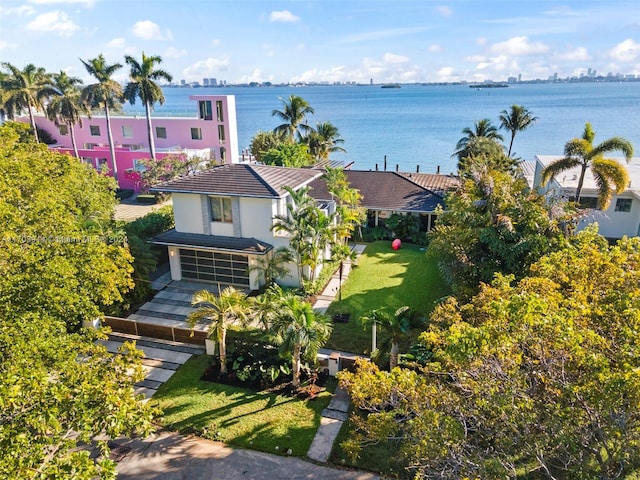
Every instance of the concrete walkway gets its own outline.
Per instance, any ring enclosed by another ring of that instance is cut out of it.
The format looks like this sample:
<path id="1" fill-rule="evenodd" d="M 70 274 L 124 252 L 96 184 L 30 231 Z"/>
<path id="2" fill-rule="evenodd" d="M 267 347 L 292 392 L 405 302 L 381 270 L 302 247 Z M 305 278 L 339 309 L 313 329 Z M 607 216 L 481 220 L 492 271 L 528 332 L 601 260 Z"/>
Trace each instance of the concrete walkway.
<path id="1" fill-rule="evenodd" d="M 111 457 L 118 461 L 117 471 L 119 480 L 265 480 L 378 480 L 379 476 L 372 473 L 349 470 L 342 470 L 316 465 L 298 458 L 279 456 L 251 450 L 233 449 L 220 443 L 170 432 L 160 432 L 145 439 L 125 440 L 114 442 Z"/>
<path id="2" fill-rule="evenodd" d="M 143 352 L 142 366 L 145 371 L 145 380 L 135 385 L 135 394 L 144 394 L 146 398 L 152 397 L 160 386 L 170 378 L 176 370 L 188 360 L 192 355 L 204 353 L 204 348 L 186 344 L 119 333 L 111 333 L 108 340 L 102 342 L 110 353 L 116 353 L 122 344 L 126 341 L 135 341 L 137 349 Z"/>

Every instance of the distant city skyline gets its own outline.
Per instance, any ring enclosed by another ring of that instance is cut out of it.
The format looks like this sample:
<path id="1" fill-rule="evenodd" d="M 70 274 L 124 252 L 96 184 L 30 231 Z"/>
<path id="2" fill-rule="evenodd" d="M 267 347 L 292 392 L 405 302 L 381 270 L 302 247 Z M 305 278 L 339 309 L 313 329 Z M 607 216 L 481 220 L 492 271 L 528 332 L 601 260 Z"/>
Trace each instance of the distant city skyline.
<path id="1" fill-rule="evenodd" d="M 132 0 L 3 0 L 0 9 L 0 60 L 22 67 L 29 62 L 53 72 L 63 70 L 86 81 L 90 80 L 79 61 L 103 53 L 109 62 L 123 62 L 124 55 L 160 55 L 163 59 L 162 67 L 173 75 L 175 83 L 210 82 L 206 85 L 263 83 L 371 83 L 417 83 L 506 81 L 509 77 L 527 80 L 557 78 L 619 75 L 640 76 L 640 11 L 635 0 L 553 2 L 549 1 L 457 0 L 438 2 L 410 0 L 320 0 L 271 2 L 240 0 L 202 1 Z M 126 81 L 128 70 L 125 66 L 114 76 L 117 81 Z"/>

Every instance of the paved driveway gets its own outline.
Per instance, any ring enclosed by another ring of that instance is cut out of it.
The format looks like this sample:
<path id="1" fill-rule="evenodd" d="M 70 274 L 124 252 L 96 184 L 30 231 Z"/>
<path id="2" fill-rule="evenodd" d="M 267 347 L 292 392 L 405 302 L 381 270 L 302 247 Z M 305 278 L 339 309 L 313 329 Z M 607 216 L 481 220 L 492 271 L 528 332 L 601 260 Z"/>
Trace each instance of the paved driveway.
<path id="1" fill-rule="evenodd" d="M 254 451 L 230 448 L 220 443 L 193 437 L 187 437 L 171 432 L 161 432 L 144 440 L 129 440 L 117 443 L 113 451 L 115 457 L 120 457 L 117 469 L 119 480 L 268 480 L 378 480 L 378 476 L 372 473 L 347 470 L 340 470 L 317 465 L 294 457 L 285 457 Z"/>

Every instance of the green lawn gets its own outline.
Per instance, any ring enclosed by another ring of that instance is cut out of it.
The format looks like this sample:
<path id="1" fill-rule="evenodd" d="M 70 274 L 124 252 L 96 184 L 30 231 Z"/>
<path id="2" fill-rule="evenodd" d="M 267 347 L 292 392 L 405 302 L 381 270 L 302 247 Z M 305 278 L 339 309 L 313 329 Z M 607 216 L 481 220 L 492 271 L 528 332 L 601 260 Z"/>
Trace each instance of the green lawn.
<path id="1" fill-rule="evenodd" d="M 451 292 L 441 279 L 434 260 L 427 258 L 424 247 L 404 243 L 398 251 L 391 250 L 391 241 L 378 241 L 369 244 L 358 260 L 357 266 L 353 268 L 343 286 L 342 312 L 352 314 L 348 324 L 335 324 L 333 333 L 326 347 L 358 353 L 369 353 L 371 348 L 371 331 L 363 331 L 359 318 L 373 309 L 387 308 L 392 314 L 397 308 L 406 305 L 428 316 L 437 301 Z M 337 299 L 329 308 L 328 314 L 332 315 L 339 312 Z"/>
<path id="2" fill-rule="evenodd" d="M 263 392 L 257 392 L 199 380 L 210 359 L 205 355 L 190 358 L 158 391 L 153 398 L 164 412 L 159 422 L 166 428 L 184 433 L 224 442 L 230 445 L 284 455 L 289 448 L 294 456 L 305 456 L 320 423 L 320 413 L 329 403 L 331 396 L 330 392 L 324 392 L 315 400 L 304 400 Z M 328 385 L 329 390 L 335 389 L 335 380 Z"/>

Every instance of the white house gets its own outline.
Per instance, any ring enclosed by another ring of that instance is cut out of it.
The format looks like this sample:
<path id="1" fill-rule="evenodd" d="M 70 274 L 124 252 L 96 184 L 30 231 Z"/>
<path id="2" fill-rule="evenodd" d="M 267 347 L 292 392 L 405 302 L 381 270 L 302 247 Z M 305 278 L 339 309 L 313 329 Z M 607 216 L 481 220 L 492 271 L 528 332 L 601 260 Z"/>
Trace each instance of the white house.
<path id="1" fill-rule="evenodd" d="M 272 231 L 275 215 L 287 215 L 287 203 L 293 201 L 284 187 L 289 187 L 296 191 L 306 186 L 311 187 L 310 195 L 330 213 L 336 208 L 322 177 L 324 170 L 311 168 L 290 168 L 241 163 L 221 165 L 195 175 L 181 178 L 156 186 L 151 191 L 172 193 L 175 222 L 175 228 L 154 238 L 152 243 L 168 246 L 172 279 L 236 285 L 253 290 L 261 288 L 261 278 L 256 270 L 249 272 L 248 267 L 256 265 L 261 257 L 272 254 L 274 249 L 290 245 L 286 234 Z M 349 183 L 363 194 L 362 204 L 376 220 L 393 211 L 422 215 L 425 230 L 429 230 L 435 220 L 433 212 L 443 201 L 444 192 L 457 184 L 457 179 L 447 176 L 400 174 L 393 172 L 347 171 Z M 296 286 L 300 284 L 297 266 L 292 264 L 288 266 L 291 275 L 278 281 L 285 285 Z"/>
<path id="2" fill-rule="evenodd" d="M 586 207 L 593 208 L 581 221 L 579 229 L 593 222 L 597 222 L 599 226 L 599 231 L 604 237 L 615 239 L 625 236 L 640 236 L 640 158 L 634 156 L 628 164 L 623 158 L 616 159 L 627 168 L 630 178 L 630 182 L 627 189 L 619 195 L 614 194 L 609 207 L 606 211 L 594 210 L 597 206 L 598 189 L 591 172 L 587 169 L 581 195 L 581 204 Z M 535 159 L 535 172 L 533 178 L 533 186 L 541 193 L 551 197 L 568 199 L 575 196 L 580 173 L 579 167 L 566 171 L 550 180 L 546 186 L 541 185 L 542 170 L 553 161 L 562 157 L 561 156 L 537 155 Z"/>

